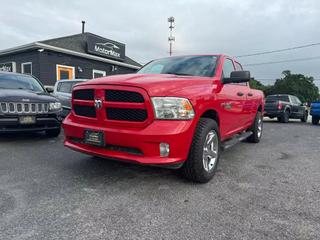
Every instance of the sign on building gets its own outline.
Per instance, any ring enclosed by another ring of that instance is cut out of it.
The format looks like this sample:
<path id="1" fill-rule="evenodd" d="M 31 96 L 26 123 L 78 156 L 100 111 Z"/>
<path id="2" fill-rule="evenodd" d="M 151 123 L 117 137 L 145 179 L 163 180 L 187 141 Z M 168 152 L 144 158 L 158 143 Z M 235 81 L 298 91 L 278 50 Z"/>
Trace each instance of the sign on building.
<path id="1" fill-rule="evenodd" d="M 87 38 L 87 52 L 96 55 L 102 56 L 102 57 L 114 59 L 123 61 L 124 59 L 125 61 L 125 44 L 120 43 L 115 41 L 104 38 L 98 36 L 88 35 Z"/>
<path id="2" fill-rule="evenodd" d="M 6 63 L 0 63 L 0 71 L 9 72 L 16 72 L 16 63 L 14 62 L 8 62 Z"/>

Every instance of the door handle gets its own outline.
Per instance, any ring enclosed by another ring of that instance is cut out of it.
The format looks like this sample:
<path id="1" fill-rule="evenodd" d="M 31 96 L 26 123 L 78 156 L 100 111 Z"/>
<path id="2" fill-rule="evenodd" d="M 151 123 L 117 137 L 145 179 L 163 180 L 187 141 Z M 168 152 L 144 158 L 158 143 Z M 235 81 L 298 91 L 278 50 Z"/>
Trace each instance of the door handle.
<path id="1" fill-rule="evenodd" d="M 245 94 L 242 92 L 238 92 L 237 95 L 239 96 L 243 96 Z"/>
<path id="2" fill-rule="evenodd" d="M 248 93 L 248 97 L 249 95 L 250 97 L 254 95 L 252 93 Z"/>

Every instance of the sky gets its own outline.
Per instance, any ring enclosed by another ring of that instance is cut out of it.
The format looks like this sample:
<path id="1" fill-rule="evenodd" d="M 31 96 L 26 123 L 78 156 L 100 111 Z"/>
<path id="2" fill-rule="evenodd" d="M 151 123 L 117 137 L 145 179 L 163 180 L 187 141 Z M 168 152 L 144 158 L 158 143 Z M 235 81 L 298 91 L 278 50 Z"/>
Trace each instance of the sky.
<path id="1" fill-rule="evenodd" d="M 114 1 L 82 0 L 75 1 L 49 0 L 31 0 L 25 1 L 12 0 L 1 3 L 0 20 L 0 50 L 42 40 L 80 33 L 82 20 L 86 20 L 86 31 L 94 33 L 126 44 L 126 55 L 143 64 L 153 59 L 168 56 L 169 45 L 168 40 L 169 31 L 167 18 L 171 16 L 175 17 L 175 27 L 173 33 L 176 40 L 173 45 L 173 55 L 223 53 L 231 56 L 235 56 L 280 49 L 316 43 L 320 43 L 320 1 L 316 0 L 209 0 L 163 0 L 159 1 L 147 0 L 118 0 Z M 280 78 L 283 70 L 290 70 L 294 73 L 301 73 L 319 79 L 315 82 L 320 86 L 320 59 L 305 61 L 253 66 L 245 66 L 247 64 L 260 63 L 312 57 L 320 57 L 320 44 L 312 47 L 272 54 L 238 58 L 239 62 L 243 64 L 245 69 L 251 71 L 251 75 L 265 84 L 272 83 L 273 79 Z"/>

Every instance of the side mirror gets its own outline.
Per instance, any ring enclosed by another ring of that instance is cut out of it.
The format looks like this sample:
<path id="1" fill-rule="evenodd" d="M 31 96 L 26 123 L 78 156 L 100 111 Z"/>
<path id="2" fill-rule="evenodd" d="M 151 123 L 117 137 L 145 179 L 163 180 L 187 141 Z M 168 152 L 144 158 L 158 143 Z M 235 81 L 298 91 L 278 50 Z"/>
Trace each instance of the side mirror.
<path id="1" fill-rule="evenodd" d="M 49 93 L 53 93 L 54 92 L 54 88 L 50 86 L 46 86 L 48 87 L 45 87 L 45 90 Z"/>
<path id="2" fill-rule="evenodd" d="M 230 75 L 230 78 L 224 78 L 223 81 L 224 84 L 231 83 L 236 83 L 249 82 L 251 78 L 250 73 L 249 71 L 232 71 Z"/>

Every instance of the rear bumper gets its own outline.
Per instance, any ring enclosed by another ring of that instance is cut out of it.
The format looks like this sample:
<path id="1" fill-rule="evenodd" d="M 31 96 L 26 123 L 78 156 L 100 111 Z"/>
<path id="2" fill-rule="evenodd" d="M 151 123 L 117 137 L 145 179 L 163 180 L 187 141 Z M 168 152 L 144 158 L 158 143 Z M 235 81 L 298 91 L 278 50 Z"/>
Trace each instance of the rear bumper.
<path id="1" fill-rule="evenodd" d="M 282 115 L 284 111 L 283 110 L 273 109 L 275 110 L 271 109 L 269 110 L 265 110 L 264 115 L 264 116 L 269 117 L 277 117 Z"/>
<path id="2" fill-rule="evenodd" d="M 73 121 L 73 117 L 71 113 L 63 122 L 65 137 L 64 145 L 74 150 L 82 152 L 91 155 L 133 162 L 141 164 L 170 166 L 171 165 L 178 165 L 184 162 L 187 158 L 194 131 L 194 121 L 168 121 L 162 120 L 153 121 L 151 124 L 144 128 L 120 128 L 112 127 L 76 122 Z M 90 145 L 84 143 L 84 130 L 87 129 L 98 131 L 102 131 L 104 134 L 105 147 L 98 147 Z M 161 157 L 159 145 L 161 143 L 168 143 L 170 146 L 170 152 L 168 157 Z"/>
<path id="3" fill-rule="evenodd" d="M 0 133 L 19 132 L 32 132 L 41 131 L 60 128 L 61 124 L 61 123 L 60 119 L 56 116 L 52 115 L 47 115 L 49 116 L 37 116 L 36 118 L 36 122 L 35 124 L 31 124 L 23 125 L 19 123 L 19 119 L 18 116 L 1 116 L 0 119 Z"/>

